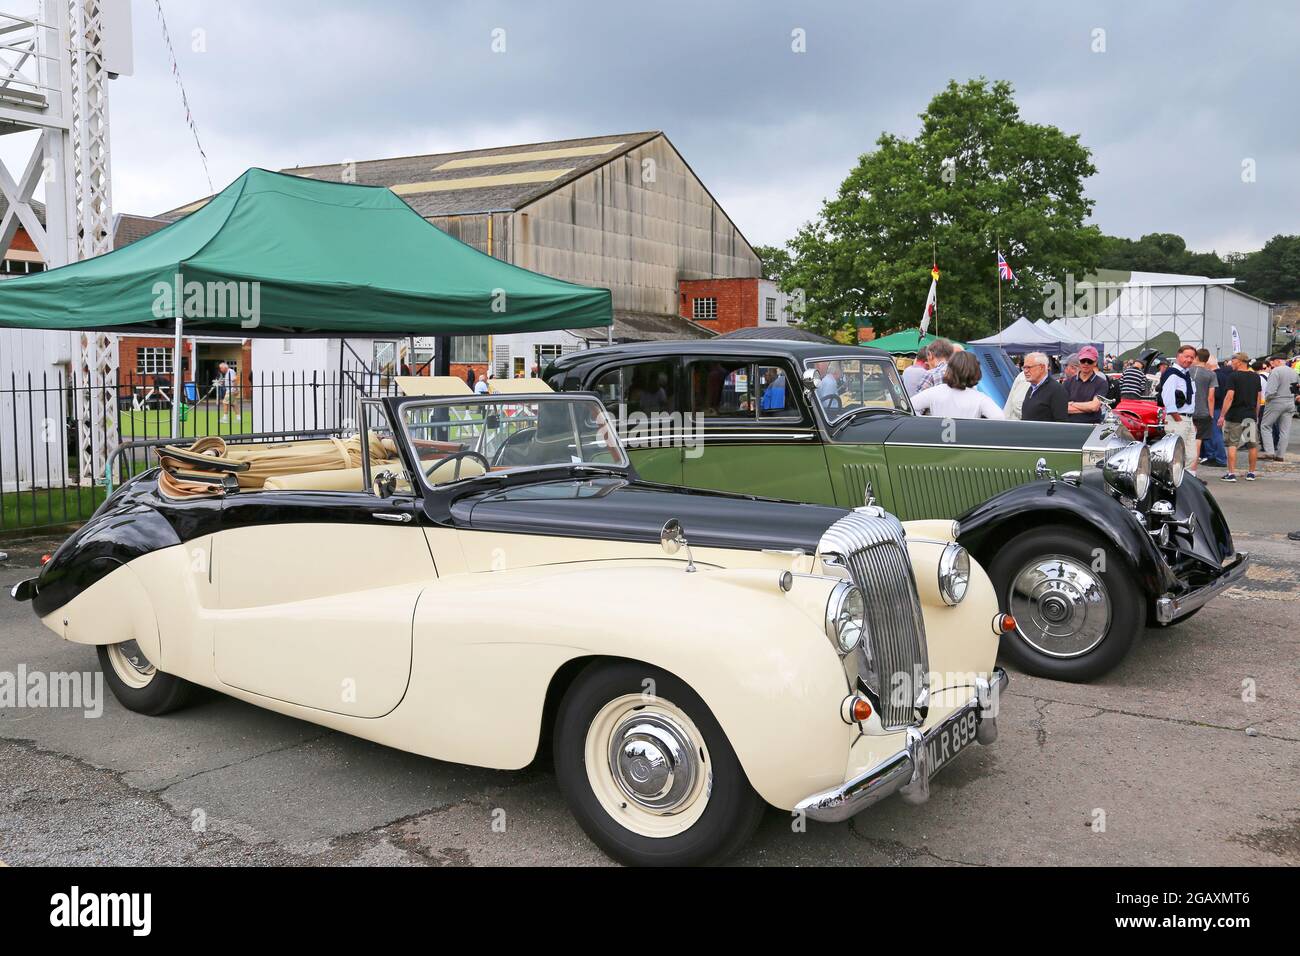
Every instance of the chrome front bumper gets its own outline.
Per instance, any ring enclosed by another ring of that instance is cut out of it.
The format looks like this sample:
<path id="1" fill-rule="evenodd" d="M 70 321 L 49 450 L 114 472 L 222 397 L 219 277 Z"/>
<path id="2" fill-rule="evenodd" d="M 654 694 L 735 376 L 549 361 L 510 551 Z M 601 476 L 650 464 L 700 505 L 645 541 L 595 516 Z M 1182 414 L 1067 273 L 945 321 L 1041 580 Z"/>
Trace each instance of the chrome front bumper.
<path id="1" fill-rule="evenodd" d="M 1211 583 L 1200 588 L 1180 595 L 1164 595 L 1155 601 L 1155 617 L 1158 624 L 1168 625 L 1190 614 L 1239 581 L 1245 574 L 1250 558 L 1249 553 L 1240 552 L 1236 561 L 1227 568 L 1221 576 Z"/>
<path id="2" fill-rule="evenodd" d="M 795 812 L 821 822 L 841 822 L 896 792 L 907 802 L 917 804 L 928 800 L 931 770 L 927 745 L 929 740 L 963 718 L 973 709 L 977 714 L 976 740 L 983 745 L 992 744 L 997 738 L 997 697 L 1009 681 L 1003 668 L 994 667 L 989 680 L 977 679 L 976 695 L 925 734 L 917 728 L 908 728 L 905 748 L 846 783 L 802 800 L 794 808 Z"/>

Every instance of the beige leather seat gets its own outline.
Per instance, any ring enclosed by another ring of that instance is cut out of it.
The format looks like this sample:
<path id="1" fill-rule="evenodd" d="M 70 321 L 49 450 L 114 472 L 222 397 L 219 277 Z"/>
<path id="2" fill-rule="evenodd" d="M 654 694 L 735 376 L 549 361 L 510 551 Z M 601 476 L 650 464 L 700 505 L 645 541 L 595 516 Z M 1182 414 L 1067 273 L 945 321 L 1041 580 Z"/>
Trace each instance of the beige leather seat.
<path id="1" fill-rule="evenodd" d="M 427 476 L 428 482 L 433 485 L 479 476 L 485 474 L 486 470 L 478 460 L 471 458 L 463 458 L 444 461 L 432 469 Z M 457 468 L 459 464 L 459 475 L 457 478 Z"/>
<path id="2" fill-rule="evenodd" d="M 283 490 L 356 491 L 365 491 L 363 469 L 353 468 L 310 471 L 267 478 L 261 489 L 270 491 Z M 384 470 L 394 470 L 392 461 L 371 461 L 371 477 Z M 406 481 L 399 479 L 402 472 L 398 469 L 399 481 L 396 490 L 409 494 L 410 488 Z"/>
<path id="3" fill-rule="evenodd" d="M 353 468 L 313 471 L 273 476 L 266 479 L 263 485 L 263 490 L 312 490 L 335 491 L 365 491 L 363 484 L 363 469 Z"/>

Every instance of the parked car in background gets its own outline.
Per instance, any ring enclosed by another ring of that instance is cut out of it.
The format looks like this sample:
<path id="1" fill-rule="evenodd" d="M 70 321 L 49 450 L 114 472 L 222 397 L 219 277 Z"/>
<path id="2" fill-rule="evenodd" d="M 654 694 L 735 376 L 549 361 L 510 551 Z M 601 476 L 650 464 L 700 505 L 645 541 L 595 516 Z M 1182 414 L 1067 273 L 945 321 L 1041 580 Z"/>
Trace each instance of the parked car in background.
<path id="1" fill-rule="evenodd" d="M 641 481 L 602 406 L 591 397 L 544 394 L 470 395 L 463 381 L 421 380 L 441 396 L 362 401 L 361 433 L 346 440 L 235 445 L 212 438 L 162 449 L 161 466 L 120 487 L 33 578 L 13 588 L 57 636 L 96 648 L 109 686 L 124 707 L 151 715 L 174 710 L 198 684 L 275 711 L 424 756 L 493 768 L 521 769 L 550 741 L 559 788 L 583 829 L 610 855 L 629 864 L 692 864 L 722 859 L 749 839 L 766 803 L 819 820 L 840 821 L 896 791 L 915 803 L 926 799 L 931 778 L 965 747 L 997 737 L 997 695 L 1007 676 L 993 665 L 1004 620 L 988 576 L 954 539 L 952 521 L 901 522 L 879 508 L 853 510 L 664 487 Z"/>
<path id="2" fill-rule="evenodd" d="M 1139 356 L 1149 386 L 1142 397 L 1122 396 L 1120 389 L 1123 371 L 1109 374 L 1109 392 L 1107 400 L 1115 417 L 1127 430 L 1134 439 L 1148 443 L 1162 439 L 1165 434 L 1164 426 L 1165 418 L 1164 410 L 1156 399 L 1156 377 L 1154 373 L 1161 357 L 1157 349 L 1146 349 Z"/>
<path id="3" fill-rule="evenodd" d="M 1118 434 L 1115 426 L 979 420 L 948 420 L 914 415 L 890 354 L 868 348 L 766 340 L 670 342 L 600 348 L 561 356 L 543 375 L 554 389 L 594 392 L 617 420 L 641 475 L 662 483 L 852 507 L 872 499 L 904 520 L 958 519 L 960 540 L 989 571 L 1004 609 L 1014 614 L 1017 627 L 1002 640 L 1007 656 L 1031 673 L 1067 680 L 1087 680 L 1105 673 L 1122 659 L 1145 624 L 1165 626 L 1187 617 L 1244 573 L 1248 556 L 1236 551 L 1225 518 L 1204 484 L 1185 473 L 1182 442 L 1172 438 L 1149 448 Z"/>

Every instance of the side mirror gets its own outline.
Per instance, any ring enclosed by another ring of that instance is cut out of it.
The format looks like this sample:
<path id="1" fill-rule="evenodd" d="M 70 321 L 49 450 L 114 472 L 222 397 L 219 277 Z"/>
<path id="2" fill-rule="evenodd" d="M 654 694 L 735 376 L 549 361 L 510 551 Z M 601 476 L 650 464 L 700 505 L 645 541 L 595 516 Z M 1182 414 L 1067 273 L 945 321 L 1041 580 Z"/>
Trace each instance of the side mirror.
<path id="1" fill-rule="evenodd" d="M 396 492 L 397 477 L 392 471 L 384 470 L 375 475 L 373 483 L 373 490 L 376 496 L 382 499 L 386 499 L 392 496 Z"/>
<path id="2" fill-rule="evenodd" d="M 660 540 L 661 546 L 667 555 L 676 555 L 682 548 L 686 549 L 688 564 L 686 571 L 693 573 L 696 569 L 690 549 L 684 530 L 680 521 L 674 518 L 667 521 L 661 529 Z"/>
<path id="3" fill-rule="evenodd" d="M 803 371 L 802 380 L 806 388 L 812 391 L 816 390 L 820 384 L 821 377 L 814 367 L 808 367 Z"/>

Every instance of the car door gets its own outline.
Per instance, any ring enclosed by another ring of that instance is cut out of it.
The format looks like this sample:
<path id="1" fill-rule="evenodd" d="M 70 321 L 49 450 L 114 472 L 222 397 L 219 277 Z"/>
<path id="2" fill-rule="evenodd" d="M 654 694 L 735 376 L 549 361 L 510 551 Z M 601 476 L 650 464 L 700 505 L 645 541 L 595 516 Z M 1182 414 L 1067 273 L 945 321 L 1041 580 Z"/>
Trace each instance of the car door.
<path id="1" fill-rule="evenodd" d="M 783 357 L 690 356 L 682 372 L 689 405 L 691 443 L 683 449 L 683 485 L 693 487 L 825 504 L 836 504 L 819 430 L 805 401 L 792 365 Z"/>
<path id="2" fill-rule="evenodd" d="M 217 593 L 213 662 L 217 678 L 235 688 L 308 707 L 358 717 L 382 717 L 401 701 L 411 672 L 411 620 L 422 585 L 438 576 L 422 527 L 423 510 L 408 481 L 398 481 L 399 493 L 383 499 L 358 479 L 356 489 L 242 491 L 224 499 L 220 530 L 214 537 L 211 557 Z"/>
<path id="3" fill-rule="evenodd" d="M 609 415 L 615 422 L 637 472 L 643 480 L 675 485 L 682 484 L 683 446 L 690 443 L 691 439 L 681 399 L 680 378 L 680 362 L 674 357 L 660 357 L 601 367 L 588 379 L 587 389 L 599 395 Z"/>
<path id="4" fill-rule="evenodd" d="M 891 510 L 903 520 L 956 517 L 1001 492 L 1034 480 L 1038 459 L 1044 459 L 1048 467 L 1061 472 L 1079 469 L 1081 447 L 1090 430 L 1088 426 L 1065 424 L 914 416 L 903 420 L 890 434 L 885 447 L 892 488 Z"/>

